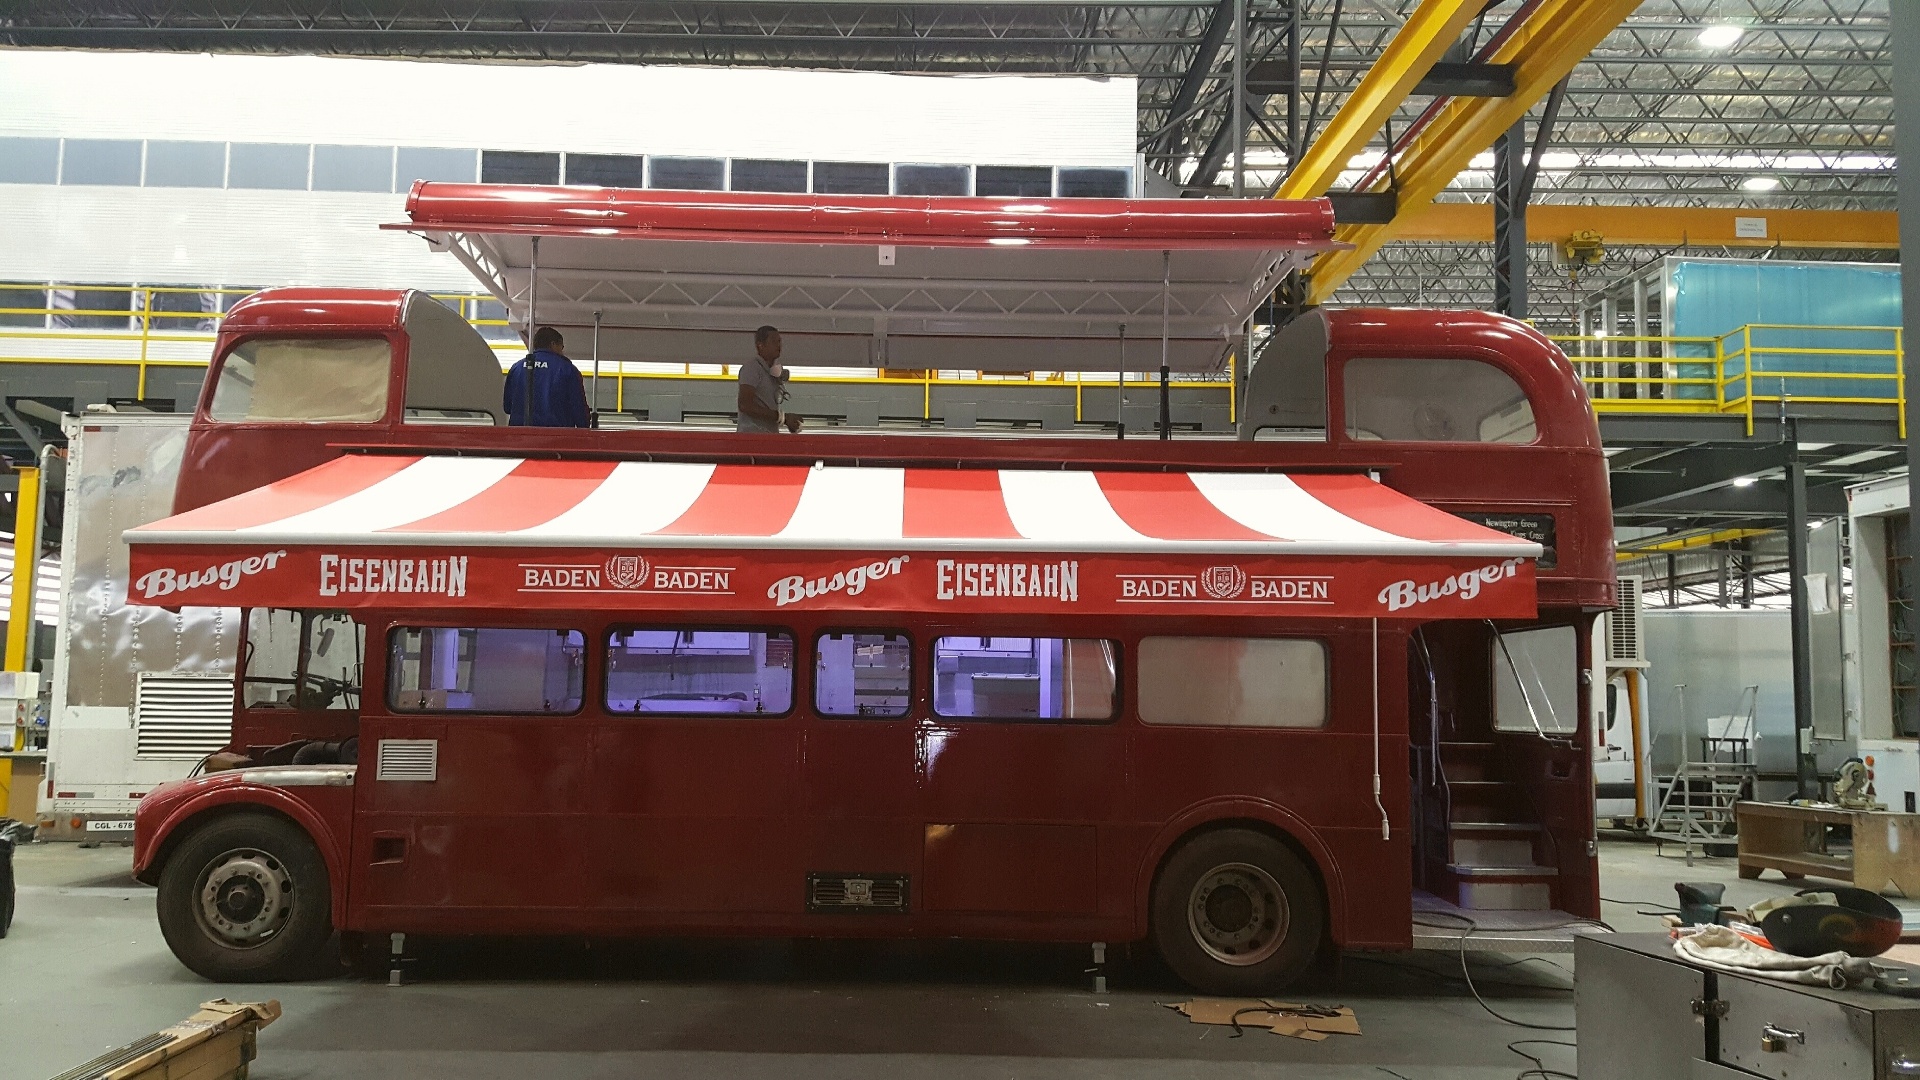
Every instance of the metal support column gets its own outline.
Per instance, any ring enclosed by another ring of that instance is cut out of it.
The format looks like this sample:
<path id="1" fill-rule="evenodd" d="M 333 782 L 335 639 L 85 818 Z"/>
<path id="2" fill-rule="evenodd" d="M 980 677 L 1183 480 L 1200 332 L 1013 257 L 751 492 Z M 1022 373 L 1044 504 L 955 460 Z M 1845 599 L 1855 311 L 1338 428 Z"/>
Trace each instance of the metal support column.
<path id="1" fill-rule="evenodd" d="M 1288 74 L 1288 89 L 1286 114 L 1287 128 L 1287 169 L 1291 170 L 1299 160 L 1303 150 L 1301 123 L 1301 0 L 1286 0 L 1286 59 Z"/>
<path id="2" fill-rule="evenodd" d="M 41 507 L 41 471 L 34 466 L 16 468 L 18 483 L 15 493 L 15 518 L 12 554 L 13 562 L 9 615 L 4 657 L 4 671 L 25 671 L 29 669 L 34 625 L 36 576 L 39 560 L 39 523 Z M 10 748 L 13 733 L 7 729 L 5 739 Z"/>
<path id="3" fill-rule="evenodd" d="M 1645 362 L 1649 355 L 1649 344 L 1645 339 L 1648 335 L 1648 280 L 1643 274 L 1632 281 L 1632 311 L 1634 344 L 1633 353 L 1636 363 L 1630 372 L 1635 378 L 1647 374 Z M 1636 385 L 1634 397 L 1641 396 Z"/>
<path id="4" fill-rule="evenodd" d="M 1163 314 L 1161 340 L 1161 358 L 1159 372 L 1159 405 L 1160 439 L 1171 440 L 1169 341 L 1170 323 L 1170 251 L 1163 251 Z"/>
<path id="5" fill-rule="evenodd" d="M 1233 50 L 1231 76 L 1232 80 L 1231 113 L 1230 125 L 1232 141 L 1232 195 L 1237 198 L 1245 196 L 1245 158 L 1247 127 L 1246 80 L 1247 0 L 1234 0 L 1233 12 L 1232 45 Z M 1210 178 L 1195 177 L 1205 183 Z"/>
<path id="6" fill-rule="evenodd" d="M 1602 295 L 1599 302 L 1599 325 L 1596 332 L 1600 354 L 1611 361 L 1621 355 L 1615 339 L 1618 326 L 1618 301 L 1611 292 Z M 1603 369 L 1608 377 L 1619 378 L 1627 366 L 1614 362 L 1608 362 Z M 1632 384 L 1615 383 L 1618 397 L 1633 397 Z"/>
<path id="7" fill-rule="evenodd" d="M 1808 538 L 1806 471 L 1799 453 L 1795 420 L 1787 419 L 1784 424 L 1787 447 L 1787 531 L 1794 725 L 1796 734 L 1796 773 L 1797 795 L 1804 798 L 1819 797 L 1819 785 L 1813 749 L 1813 702 L 1811 640 L 1811 616 L 1807 586 Z"/>
<path id="8" fill-rule="evenodd" d="M 1904 119 L 1911 127 L 1920 127 L 1920 64 L 1912 61 L 1920 55 L 1920 4 L 1899 1 L 1890 5 L 1889 55 L 1907 56 L 1908 62 L 1889 65 L 1896 121 Z M 1897 185 L 1901 252 L 1914 252 L 1920 262 L 1920 155 L 1907 154 L 1899 156 Z M 1905 395 L 1905 424 L 1909 467 L 1908 556 L 1920 554 L 1920 395 L 1909 390 Z M 1915 272 L 1902 274 L 1904 342 L 1920 341 L 1920 266 Z M 1910 715 L 1894 720 L 1895 730 L 1920 730 L 1920 694 L 1896 695 L 1896 699 L 1906 701 Z M 1920 609 L 1907 605 L 1907 634 L 1920 636 Z"/>
<path id="9" fill-rule="evenodd" d="M 1497 140 L 1493 148 L 1494 164 L 1493 190 L 1494 238 L 1493 261 L 1495 309 L 1515 319 L 1528 318 L 1526 228 L 1526 198 L 1521 186 L 1526 170 L 1524 123 L 1522 118 Z"/>
<path id="10" fill-rule="evenodd" d="M 1754 561 L 1751 538 L 1742 538 L 1735 542 L 1739 552 L 1741 579 L 1740 608 L 1751 609 L 1754 601 L 1754 584 L 1753 571 Z"/>

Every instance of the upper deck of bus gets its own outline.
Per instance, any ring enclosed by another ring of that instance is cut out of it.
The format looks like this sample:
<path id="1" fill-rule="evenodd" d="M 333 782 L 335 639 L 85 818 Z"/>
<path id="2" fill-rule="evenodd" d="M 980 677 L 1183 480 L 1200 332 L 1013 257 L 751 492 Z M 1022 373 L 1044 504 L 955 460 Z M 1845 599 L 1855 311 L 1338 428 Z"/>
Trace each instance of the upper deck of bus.
<path id="1" fill-rule="evenodd" d="M 1408 309 L 1333 309 L 1298 320 L 1268 344 L 1245 387 L 1240 439 L 1044 436 L 814 430 L 798 435 L 754 435 L 704 429 L 573 430 L 504 427 L 498 359 L 469 324 L 422 294 L 402 290 L 270 289 L 237 304 L 224 322 L 194 421 L 175 510 L 184 511 L 281 479 L 347 451 L 961 467 L 1372 472 L 1389 486 L 1453 513 L 1514 519 L 1545 541 L 1541 604 L 1599 609 L 1612 603 L 1612 548 L 1604 460 L 1584 390 L 1561 351 L 1527 325 L 1492 314 Z M 1137 339 L 1163 336 L 1170 367 L 1222 365 L 1248 319 L 1282 275 L 1333 244 L 1326 203 L 1098 201 L 1046 205 L 1010 200 L 769 196 L 420 184 L 409 198 L 410 228 L 458 255 L 505 304 L 517 324 L 558 325 L 574 343 L 599 330 L 598 355 L 612 359 L 747 357 L 758 322 L 780 324 L 794 365 L 861 358 L 909 366 L 934 356 L 963 360 L 939 366 L 1091 368 L 1123 318 L 1142 318 L 1123 331 Z M 707 304 L 661 305 L 662 282 L 705 283 Z M 221 401 L 222 380 L 247 380 L 247 405 Z M 914 310 L 899 296 L 917 288 L 940 310 Z M 797 290 L 814 297 L 803 309 L 778 306 Z"/>

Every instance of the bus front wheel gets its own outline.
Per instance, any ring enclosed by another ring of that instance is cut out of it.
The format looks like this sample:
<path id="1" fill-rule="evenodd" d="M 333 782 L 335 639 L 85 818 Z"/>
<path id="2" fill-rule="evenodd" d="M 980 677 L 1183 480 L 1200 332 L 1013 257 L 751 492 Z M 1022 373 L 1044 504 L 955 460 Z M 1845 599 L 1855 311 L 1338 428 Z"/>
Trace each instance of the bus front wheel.
<path id="1" fill-rule="evenodd" d="M 193 972 L 213 981 L 242 982 L 292 979 L 309 975 L 331 934 L 329 881 L 324 860 L 306 832 L 284 818 L 264 813 L 238 813 L 214 819 L 185 837 L 167 860 L 159 881 L 157 904 L 161 932 L 176 957 Z"/>
<path id="2" fill-rule="evenodd" d="M 1299 979 L 1311 966 L 1325 927 L 1325 906 L 1313 872 L 1291 849 L 1268 835 L 1247 829 L 1223 829 L 1198 835 L 1183 845 L 1165 862 L 1152 896 L 1152 931 L 1159 953 L 1174 973 L 1201 992 L 1222 995 L 1253 995 L 1281 988 Z"/>

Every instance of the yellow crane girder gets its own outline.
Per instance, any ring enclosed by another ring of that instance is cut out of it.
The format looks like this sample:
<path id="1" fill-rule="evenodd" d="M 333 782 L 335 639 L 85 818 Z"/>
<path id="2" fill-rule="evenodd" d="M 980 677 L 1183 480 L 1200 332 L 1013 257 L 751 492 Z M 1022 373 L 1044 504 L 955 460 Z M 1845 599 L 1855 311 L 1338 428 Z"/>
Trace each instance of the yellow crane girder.
<path id="1" fill-rule="evenodd" d="M 1730 247 L 1865 250 L 1898 249 L 1898 215 L 1892 211 L 1785 209 L 1763 207 L 1670 207 L 1533 204 L 1527 209 L 1527 235 L 1534 242 L 1562 241 L 1580 230 L 1598 232 L 1610 246 L 1676 247 L 1689 244 Z M 1493 212 L 1490 204 L 1449 202 L 1408 210 L 1395 239 L 1402 242 L 1490 242 L 1493 237 Z"/>
<path id="2" fill-rule="evenodd" d="M 1424 0 L 1404 23 L 1325 128 L 1278 188 L 1274 197 L 1281 199 L 1317 198 L 1327 193 L 1355 154 L 1360 153 L 1484 7 L 1484 0 Z"/>
<path id="3" fill-rule="evenodd" d="M 1510 128 L 1639 5 L 1642 0 L 1544 0 L 1486 61 L 1513 66 L 1515 91 L 1505 98 L 1463 97 L 1450 100 L 1395 162 L 1400 212 L 1391 223 L 1341 226 L 1335 237 L 1353 247 L 1324 253 L 1314 264 L 1310 272 L 1310 302 L 1321 303 L 1383 244 L 1397 237 L 1417 210 L 1432 202 L 1473 159 Z M 1390 178 L 1384 172 L 1370 190 L 1385 190 Z"/>

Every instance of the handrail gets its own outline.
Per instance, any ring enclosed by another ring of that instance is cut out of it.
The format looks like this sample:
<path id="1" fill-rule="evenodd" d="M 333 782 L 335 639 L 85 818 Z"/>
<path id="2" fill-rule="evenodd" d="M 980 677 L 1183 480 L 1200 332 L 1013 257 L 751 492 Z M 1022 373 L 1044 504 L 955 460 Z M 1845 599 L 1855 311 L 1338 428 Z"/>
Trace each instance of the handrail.
<path id="1" fill-rule="evenodd" d="M 1585 386 L 1595 411 L 1604 414 L 1704 414 L 1741 416 L 1749 435 L 1782 402 L 1890 410 L 1905 438 L 1904 336 L 1901 327 L 1752 323 L 1717 336 L 1627 335 L 1554 336 Z M 54 290 L 129 292 L 128 309 L 0 307 L 0 371 L 7 365 L 103 366 L 135 369 L 137 396 L 146 397 L 150 369 L 205 366 L 216 334 L 187 323 L 217 325 L 224 311 L 158 311 L 155 298 L 170 295 L 241 297 L 255 290 L 158 286 L 103 290 L 55 283 Z M 796 384 L 920 387 L 920 419 L 931 421 L 936 387 L 1030 386 L 1071 390 L 1075 422 L 1097 418 L 1086 410 L 1086 390 L 1116 388 L 1114 371 L 967 372 L 944 370 L 847 370 L 793 373 Z M 614 410 L 625 412 L 628 381 L 721 382 L 737 378 L 736 365 L 674 361 L 603 363 L 601 376 L 614 382 Z M 1237 350 L 1225 375 L 1175 381 L 1174 393 L 1216 401 L 1224 394 L 1230 423 L 1238 420 Z M 510 325 L 508 319 L 480 317 L 499 302 L 485 294 L 435 293 L 434 298 L 451 305 L 484 335 Z M 488 338 L 504 367 L 524 349 L 518 339 Z M 66 319 L 126 320 L 118 326 L 60 326 Z M 1119 388 L 1155 391 L 1157 380 L 1127 377 Z"/>
<path id="2" fill-rule="evenodd" d="M 178 328 L 178 321 L 218 324 L 225 311 L 170 311 L 154 309 L 154 296 L 170 294 L 241 298 L 258 290 L 166 286 L 110 288 L 34 283 L 14 288 L 130 293 L 137 306 L 115 308 L 0 307 L 0 369 L 7 365 L 95 366 L 136 370 L 136 397 L 146 398 L 150 368 L 206 367 L 217 335 L 213 331 Z M 1128 372 L 1122 380 L 1112 371 L 1033 371 L 1025 372 L 861 369 L 856 375 L 843 368 L 840 372 L 793 372 L 793 383 L 860 386 L 920 386 L 922 420 L 934 419 L 933 392 L 936 387 L 1039 386 L 1072 391 L 1075 423 L 1085 420 L 1084 393 L 1086 389 L 1158 390 L 1158 381 L 1144 372 Z M 601 377 L 614 380 L 614 411 L 625 411 L 627 381 L 730 382 L 737 378 L 738 365 L 676 361 L 637 361 L 602 364 Z M 1237 420 L 1237 357 L 1230 359 L 1226 377 L 1174 378 L 1171 391 L 1186 398 L 1196 394 L 1216 401 L 1224 393 L 1230 422 Z M 499 302 L 485 294 L 435 293 L 432 298 L 449 304 L 485 337 L 488 329 L 511 326 L 509 319 L 477 317 L 485 305 Z M 487 342 L 506 367 L 525 351 L 521 341 L 488 338 Z M 125 320 L 121 326 L 58 326 L 59 319 Z M 92 346 L 78 351 L 56 348 L 55 344 Z"/>
<path id="3" fill-rule="evenodd" d="M 1769 405 L 1784 403 L 1861 406 L 1893 411 L 1902 439 L 1905 435 L 1904 339 L 1898 326 L 1816 325 L 1755 323 L 1715 336 L 1554 336 L 1586 385 L 1596 413 L 1723 414 L 1740 415 L 1750 436 Z"/>

